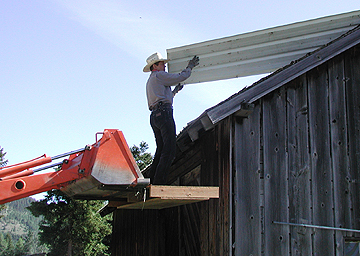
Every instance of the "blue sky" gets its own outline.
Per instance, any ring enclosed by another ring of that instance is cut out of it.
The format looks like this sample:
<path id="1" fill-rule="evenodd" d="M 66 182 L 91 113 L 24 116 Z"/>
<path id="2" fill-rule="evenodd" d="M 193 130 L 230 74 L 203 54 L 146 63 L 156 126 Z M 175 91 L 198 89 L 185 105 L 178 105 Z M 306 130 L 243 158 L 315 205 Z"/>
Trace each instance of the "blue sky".
<path id="1" fill-rule="evenodd" d="M 150 125 L 145 93 L 145 84 L 149 74 L 141 72 L 147 57 L 157 51 L 166 57 L 166 49 L 291 23 L 360 9 L 359 0 L 329 1 L 281 1 L 277 0 L 269 1 L 260 0 L 248 1 L 214 1 L 210 0 L 188 1 L 56 0 L 2 0 L 0 4 L 0 71 L 2 99 L 0 145 L 7 153 L 6 157 L 10 164 L 21 162 L 46 154 L 52 156 L 80 148 L 95 142 L 95 133 L 108 128 L 115 128 L 123 131 L 129 146 L 145 141 L 149 144 L 151 153 L 155 152 L 155 143 Z M 187 85 L 175 98 L 174 112 L 178 133 L 189 122 L 197 117 L 206 109 L 225 99 L 245 86 L 250 85 L 261 77 L 247 78 L 191 85 Z"/>

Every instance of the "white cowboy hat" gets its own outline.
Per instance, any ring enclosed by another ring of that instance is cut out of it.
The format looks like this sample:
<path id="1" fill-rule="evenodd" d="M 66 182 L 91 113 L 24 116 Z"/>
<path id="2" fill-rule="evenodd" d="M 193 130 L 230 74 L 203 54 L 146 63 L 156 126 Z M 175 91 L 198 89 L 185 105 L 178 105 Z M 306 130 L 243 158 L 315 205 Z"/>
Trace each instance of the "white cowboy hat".
<path id="1" fill-rule="evenodd" d="M 151 55 L 146 59 L 147 65 L 143 68 L 143 72 L 150 72 L 150 67 L 157 62 L 162 61 L 164 61 L 166 64 L 169 60 L 168 59 L 164 59 L 161 55 L 161 54 L 157 52 Z"/>

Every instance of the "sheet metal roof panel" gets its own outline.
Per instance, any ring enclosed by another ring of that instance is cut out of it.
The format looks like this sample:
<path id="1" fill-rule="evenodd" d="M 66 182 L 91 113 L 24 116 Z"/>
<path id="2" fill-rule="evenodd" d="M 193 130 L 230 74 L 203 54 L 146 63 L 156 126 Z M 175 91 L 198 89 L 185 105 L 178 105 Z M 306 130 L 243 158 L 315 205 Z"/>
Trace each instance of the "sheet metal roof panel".
<path id="1" fill-rule="evenodd" d="M 168 58 L 171 59 L 169 63 L 169 72 L 174 73 L 179 72 L 186 66 L 188 61 L 192 56 L 197 55 L 200 57 L 200 65 L 194 69 L 192 75 L 185 83 L 193 83 L 218 80 L 251 75 L 260 74 L 271 72 L 287 64 L 291 61 L 322 46 L 338 37 L 342 34 L 360 24 L 360 11 L 355 11 L 349 13 L 341 14 L 292 24 L 238 35 L 175 48 L 167 50 Z"/>
<path id="2" fill-rule="evenodd" d="M 260 68 L 263 72 L 261 73 L 269 73 L 273 71 L 279 67 L 273 64 L 281 62 L 289 63 L 293 60 L 299 58 L 303 56 L 314 49 L 308 49 L 300 51 L 283 53 L 281 54 L 263 57 L 256 58 L 252 59 L 242 60 L 235 63 L 228 63 L 220 64 L 215 67 L 211 66 L 201 69 L 202 71 L 194 70 L 193 74 L 192 83 L 220 80 L 223 79 L 228 79 L 229 74 L 234 74 L 233 78 L 234 77 L 239 77 L 238 74 L 239 68 L 244 76 L 255 75 L 259 74 L 258 71 Z M 195 80 L 199 77 L 195 76 L 197 72 L 201 72 L 206 70 L 206 80 Z M 190 83 L 187 79 L 184 83 Z"/>
<path id="3" fill-rule="evenodd" d="M 256 83 L 249 87 L 244 89 L 231 97 L 206 111 L 206 112 L 213 124 L 218 122 L 237 111 L 238 105 L 242 102 L 253 103 L 262 97 L 282 86 L 288 82 L 296 78 L 317 66 L 323 63 L 356 45 L 360 44 L 360 26 L 347 33 L 325 46 L 318 49 L 307 56 L 304 56 L 300 59 L 278 70 L 267 77 L 262 79 Z"/>
<path id="4" fill-rule="evenodd" d="M 324 42 L 330 42 L 329 38 L 334 39 L 348 31 L 349 29 L 340 28 L 332 31 L 325 31 L 321 33 L 304 36 L 304 35 L 296 37 L 274 41 L 265 42 L 261 44 L 254 44 L 238 48 L 220 52 L 214 52 L 202 55 L 201 64 L 200 68 L 213 67 L 213 58 L 216 58 L 216 63 L 221 63 L 228 64 L 235 63 L 239 61 L 250 60 L 261 57 L 265 58 L 268 56 L 290 52 L 302 51 L 306 50 L 311 51 L 324 44 Z M 184 68 L 184 61 L 186 63 L 190 57 L 184 59 L 172 60 L 171 65 L 172 69 L 180 71 Z M 195 72 L 197 69 L 194 69 Z"/>

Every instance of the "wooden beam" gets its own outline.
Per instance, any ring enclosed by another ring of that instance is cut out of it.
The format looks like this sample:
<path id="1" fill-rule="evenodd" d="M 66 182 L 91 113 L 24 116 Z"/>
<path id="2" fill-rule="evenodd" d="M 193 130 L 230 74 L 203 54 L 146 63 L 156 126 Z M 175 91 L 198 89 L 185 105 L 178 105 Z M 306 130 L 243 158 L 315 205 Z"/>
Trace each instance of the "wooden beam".
<path id="1" fill-rule="evenodd" d="M 219 198 L 219 188 L 217 187 L 213 187 L 191 186 L 173 186 L 153 185 L 151 186 L 150 187 L 150 197 L 158 197 L 164 199 L 198 199 L 207 198 L 205 199 L 214 198 Z"/>
<path id="2" fill-rule="evenodd" d="M 110 201 L 108 204 L 109 207 L 115 207 L 118 209 L 161 209 L 173 207 L 208 200 L 211 198 L 219 198 L 219 187 L 186 186 L 176 186 L 154 185 L 150 185 L 147 189 L 147 195 L 145 200 L 140 198 L 134 202 L 134 197 L 131 197 L 131 200 L 125 201 Z"/>

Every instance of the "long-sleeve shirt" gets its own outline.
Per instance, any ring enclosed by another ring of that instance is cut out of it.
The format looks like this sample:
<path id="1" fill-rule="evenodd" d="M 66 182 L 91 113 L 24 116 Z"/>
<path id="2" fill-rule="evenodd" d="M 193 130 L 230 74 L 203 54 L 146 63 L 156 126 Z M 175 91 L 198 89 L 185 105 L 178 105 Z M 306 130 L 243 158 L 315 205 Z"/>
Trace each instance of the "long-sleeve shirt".
<path id="1" fill-rule="evenodd" d="M 181 72 L 176 74 L 168 73 L 164 71 L 152 71 L 147 82 L 146 87 L 146 91 L 149 109 L 150 109 L 160 102 L 166 103 L 170 103 L 172 106 L 173 100 L 173 94 L 170 86 L 174 86 L 190 77 L 191 73 L 191 68 L 186 68 Z"/>

